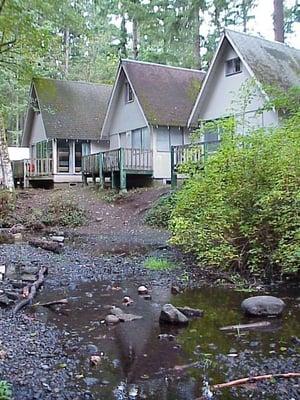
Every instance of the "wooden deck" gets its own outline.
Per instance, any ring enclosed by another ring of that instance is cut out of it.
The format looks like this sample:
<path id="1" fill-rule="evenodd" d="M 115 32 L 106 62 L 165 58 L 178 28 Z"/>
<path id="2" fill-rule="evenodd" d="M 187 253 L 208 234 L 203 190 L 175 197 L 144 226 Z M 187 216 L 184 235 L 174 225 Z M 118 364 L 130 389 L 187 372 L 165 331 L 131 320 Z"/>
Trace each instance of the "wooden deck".
<path id="1" fill-rule="evenodd" d="M 34 159 L 32 160 L 26 159 L 14 161 L 12 162 L 13 178 L 15 182 L 19 182 L 26 187 L 28 184 L 29 180 L 48 180 L 53 178 L 53 164 L 52 159 L 48 158 L 44 158 L 42 159 Z"/>
<path id="2" fill-rule="evenodd" d="M 180 166 L 189 163 L 194 163 L 198 168 L 202 168 L 207 158 L 208 157 L 213 154 L 217 151 L 220 143 L 220 141 L 211 141 L 209 142 L 201 142 L 194 144 L 180 145 L 171 147 L 171 184 L 174 189 L 177 185 L 177 177 L 180 173 Z"/>
<path id="3" fill-rule="evenodd" d="M 153 173 L 153 155 L 152 150 L 133 149 L 125 148 L 119 148 L 117 149 L 85 156 L 82 157 L 82 169 L 83 181 L 87 184 L 87 178 L 92 177 L 95 183 L 97 177 L 99 177 L 100 187 L 104 187 L 104 182 L 106 175 L 111 177 L 112 188 L 118 187 L 122 190 L 126 189 L 126 176 L 139 174 L 151 176 Z"/>

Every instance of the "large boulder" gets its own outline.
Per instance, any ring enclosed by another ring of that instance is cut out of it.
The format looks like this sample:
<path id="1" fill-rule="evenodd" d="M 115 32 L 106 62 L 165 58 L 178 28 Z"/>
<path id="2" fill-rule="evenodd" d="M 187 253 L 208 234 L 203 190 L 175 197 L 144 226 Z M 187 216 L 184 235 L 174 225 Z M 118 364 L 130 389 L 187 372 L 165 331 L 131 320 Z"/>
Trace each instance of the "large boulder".
<path id="1" fill-rule="evenodd" d="M 187 317 L 175 307 L 171 304 L 165 304 L 162 308 L 160 316 L 160 322 L 162 323 L 166 323 L 178 325 L 187 325 L 189 321 Z"/>
<path id="2" fill-rule="evenodd" d="M 244 312 L 249 315 L 256 316 L 277 316 L 282 314 L 285 304 L 281 299 L 273 296 L 255 296 L 246 299 L 242 302 L 241 307 Z"/>

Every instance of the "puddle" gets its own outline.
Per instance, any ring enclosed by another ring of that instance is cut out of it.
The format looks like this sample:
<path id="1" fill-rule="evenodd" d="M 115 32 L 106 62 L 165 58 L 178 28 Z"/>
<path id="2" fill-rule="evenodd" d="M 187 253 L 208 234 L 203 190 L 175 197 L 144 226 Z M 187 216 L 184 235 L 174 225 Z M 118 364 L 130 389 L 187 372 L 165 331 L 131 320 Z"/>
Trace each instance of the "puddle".
<path id="1" fill-rule="evenodd" d="M 36 311 L 39 318 L 54 324 L 76 342 L 75 348 L 68 350 L 78 355 L 77 385 L 93 393 L 95 399 L 116 400 L 144 399 L 157 400 L 190 400 L 202 396 L 203 381 L 206 376 L 216 384 L 226 380 L 222 366 L 218 360 L 219 355 L 238 355 L 246 350 L 251 352 L 251 357 L 258 360 L 263 356 L 280 355 L 287 356 L 291 335 L 299 336 L 300 332 L 299 321 L 300 313 L 299 302 L 295 300 L 300 294 L 292 291 L 280 293 L 288 305 L 284 316 L 280 319 L 272 319 L 271 328 L 238 334 L 234 332 L 226 333 L 219 330 L 221 326 L 250 322 L 240 312 L 240 303 L 248 294 L 215 288 L 206 288 L 191 290 L 176 296 L 170 294 L 168 288 L 154 286 L 151 293 L 152 301 L 145 300 L 137 294 L 138 283 L 132 281 L 122 285 L 120 290 L 115 290 L 106 282 L 91 282 L 53 292 L 42 292 L 41 299 L 47 301 L 67 297 L 70 303 L 58 312 L 40 308 Z M 158 320 L 161 304 L 169 302 L 175 305 L 187 306 L 204 309 L 205 317 L 191 321 L 188 327 L 181 329 L 158 325 Z M 107 305 L 115 305 L 122 308 L 125 312 L 141 315 L 143 319 L 131 322 L 121 323 L 115 326 L 108 326 L 102 322 L 109 311 Z M 93 346 L 97 347 L 101 360 L 100 365 L 91 367 L 89 361 L 89 350 L 94 350 Z M 225 392 L 217 399 L 228 400 L 234 398 L 242 400 L 250 397 L 244 392 L 235 397 Z M 175 341 L 160 341 L 157 335 L 167 333 L 175 336 Z M 135 300 L 130 307 L 121 306 L 122 300 L 125 295 Z M 188 368 L 173 368 L 189 364 Z M 266 395 L 264 399 L 274 399 Z M 227 356 L 234 361 L 235 357 Z"/>

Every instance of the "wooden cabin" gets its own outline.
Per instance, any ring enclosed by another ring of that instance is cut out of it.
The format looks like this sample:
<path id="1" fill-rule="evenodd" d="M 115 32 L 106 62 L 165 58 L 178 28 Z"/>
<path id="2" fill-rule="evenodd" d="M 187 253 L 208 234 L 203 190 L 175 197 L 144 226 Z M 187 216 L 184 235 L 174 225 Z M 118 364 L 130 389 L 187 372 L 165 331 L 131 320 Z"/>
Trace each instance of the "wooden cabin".
<path id="1" fill-rule="evenodd" d="M 24 160 L 23 165 L 14 166 L 19 169 L 18 174 L 24 177 L 28 184 L 35 185 L 51 186 L 57 183 L 65 183 L 74 184 L 82 181 L 81 166 L 82 156 L 109 149 L 109 141 L 99 138 L 104 121 L 112 87 L 108 85 L 81 82 L 65 81 L 42 78 L 35 78 L 32 83 L 30 91 L 30 101 L 26 117 L 22 141 L 22 146 L 29 147 L 30 155 L 28 160 Z"/>
<path id="2" fill-rule="evenodd" d="M 205 75 L 202 71 L 132 60 L 121 60 L 119 67 L 101 134 L 101 140 L 109 140 L 109 150 L 89 157 L 84 157 L 83 166 L 83 173 L 85 178 L 89 176 L 100 176 L 100 184 L 103 184 L 105 177 L 111 176 L 112 185 L 125 189 L 128 185 L 137 186 L 147 180 L 158 180 L 164 182 L 171 181 L 171 146 L 190 143 L 190 132 L 187 127 L 188 119 L 198 94 Z"/>

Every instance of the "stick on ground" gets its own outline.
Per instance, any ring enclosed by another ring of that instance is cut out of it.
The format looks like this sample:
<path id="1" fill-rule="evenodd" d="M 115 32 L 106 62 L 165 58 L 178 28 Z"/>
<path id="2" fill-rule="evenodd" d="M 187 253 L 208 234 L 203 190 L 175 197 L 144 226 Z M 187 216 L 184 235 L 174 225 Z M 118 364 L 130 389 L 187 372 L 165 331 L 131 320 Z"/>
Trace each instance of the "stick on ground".
<path id="1" fill-rule="evenodd" d="M 20 301 L 15 307 L 13 311 L 15 315 L 18 311 L 19 311 L 24 307 L 32 303 L 33 299 L 36 295 L 38 290 L 42 285 L 44 281 L 46 275 L 48 271 L 48 267 L 41 267 L 38 273 L 38 278 L 33 284 L 29 285 L 24 288 L 23 293 L 25 293 L 27 297 L 23 300 Z"/>

